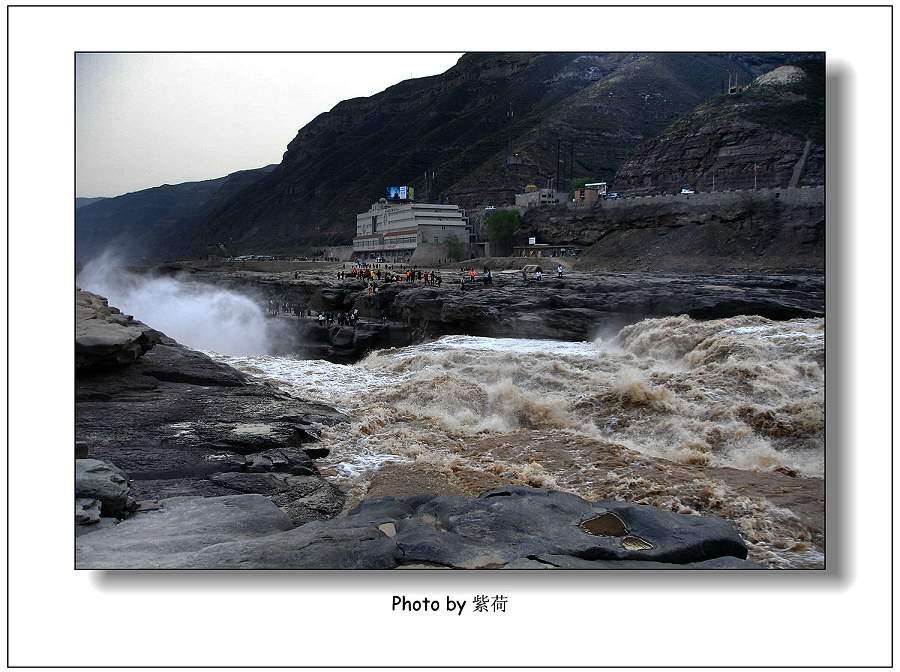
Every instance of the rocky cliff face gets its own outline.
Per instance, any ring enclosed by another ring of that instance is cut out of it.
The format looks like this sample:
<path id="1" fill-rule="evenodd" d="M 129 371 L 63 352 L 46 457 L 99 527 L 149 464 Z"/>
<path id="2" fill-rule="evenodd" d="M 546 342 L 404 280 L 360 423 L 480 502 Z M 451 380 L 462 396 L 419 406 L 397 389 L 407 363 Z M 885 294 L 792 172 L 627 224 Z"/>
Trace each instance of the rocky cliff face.
<path id="1" fill-rule="evenodd" d="M 676 193 L 684 187 L 699 191 L 816 185 L 824 184 L 824 63 L 818 59 L 777 68 L 759 77 L 742 93 L 719 95 L 703 103 L 656 138 L 639 146 L 616 172 L 615 190 L 635 194 Z"/>
<path id="2" fill-rule="evenodd" d="M 573 209 L 564 207 L 530 210 L 523 220 L 521 237 L 535 236 L 542 242 L 579 245 L 585 248 L 577 262 L 579 267 L 619 271 L 641 271 L 683 273 L 724 272 L 820 272 L 824 269 L 825 247 L 825 212 L 824 195 L 821 189 L 769 190 L 628 199 L 620 202 L 600 202 L 591 208 Z"/>

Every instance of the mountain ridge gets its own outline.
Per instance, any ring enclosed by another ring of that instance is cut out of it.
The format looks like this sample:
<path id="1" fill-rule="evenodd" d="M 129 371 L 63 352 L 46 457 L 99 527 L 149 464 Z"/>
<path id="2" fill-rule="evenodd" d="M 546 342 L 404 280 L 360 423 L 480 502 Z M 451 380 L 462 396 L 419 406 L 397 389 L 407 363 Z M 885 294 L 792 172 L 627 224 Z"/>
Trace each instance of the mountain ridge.
<path id="1" fill-rule="evenodd" d="M 129 260 L 156 260 L 170 256 L 173 252 L 185 254 L 191 251 L 189 247 L 178 243 L 177 238 L 210 208 L 259 177 L 272 170 L 274 166 L 270 165 L 261 168 L 237 171 L 222 177 L 176 184 L 165 184 L 100 200 L 78 207 L 76 198 L 75 228 L 76 258 L 81 263 L 108 251 L 118 257 Z"/>

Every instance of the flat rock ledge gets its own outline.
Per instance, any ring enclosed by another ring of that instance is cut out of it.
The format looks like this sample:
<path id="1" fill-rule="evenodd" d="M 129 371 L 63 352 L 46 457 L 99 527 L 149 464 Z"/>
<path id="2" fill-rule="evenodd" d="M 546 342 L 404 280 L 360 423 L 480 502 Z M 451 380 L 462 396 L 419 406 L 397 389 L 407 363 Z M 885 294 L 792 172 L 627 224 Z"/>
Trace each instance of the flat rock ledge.
<path id="1" fill-rule="evenodd" d="M 488 491 L 476 498 L 422 496 L 396 500 L 391 497 L 364 501 L 347 515 L 296 526 L 291 517 L 264 495 L 251 494 L 210 497 L 176 497 L 160 500 L 158 509 L 138 512 L 115 525 L 98 526 L 76 538 L 76 567 L 87 569 L 388 569 L 392 568 L 631 569 L 743 569 L 760 567 L 746 560 L 747 548 L 734 528 L 723 519 L 673 513 L 652 507 L 615 501 L 590 502 L 572 494 L 524 487 L 511 487 Z"/>
<path id="2" fill-rule="evenodd" d="M 75 328 L 75 370 L 91 368 L 120 366 L 134 362 L 161 340 L 161 334 L 130 316 L 122 314 L 118 309 L 109 306 L 106 298 L 75 288 L 76 321 Z"/>

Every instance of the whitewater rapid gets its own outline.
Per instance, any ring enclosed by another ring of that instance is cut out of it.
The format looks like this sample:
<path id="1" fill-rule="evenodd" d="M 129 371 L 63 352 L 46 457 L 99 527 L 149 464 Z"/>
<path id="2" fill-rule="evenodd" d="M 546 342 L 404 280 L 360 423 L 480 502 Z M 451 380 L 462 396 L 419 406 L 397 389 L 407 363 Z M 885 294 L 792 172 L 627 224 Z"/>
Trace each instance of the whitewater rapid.
<path id="1" fill-rule="evenodd" d="M 820 566 L 819 532 L 810 521 L 810 493 L 824 475 L 824 323 L 820 318 L 776 322 L 752 315 L 704 322 L 682 316 L 647 320 L 625 327 L 611 339 L 586 342 L 447 336 L 428 343 L 374 352 L 353 366 L 275 356 L 219 356 L 224 362 L 274 383 L 296 396 L 330 403 L 350 416 L 350 425 L 323 429 L 322 443 L 332 450 L 322 470 L 359 500 L 375 476 L 391 467 L 434 472 L 461 490 L 498 479 L 564 489 L 593 499 L 609 497 L 649 503 L 688 513 L 716 513 L 734 521 L 758 558 L 773 566 Z M 784 483 L 797 484 L 805 511 L 792 512 Z"/>

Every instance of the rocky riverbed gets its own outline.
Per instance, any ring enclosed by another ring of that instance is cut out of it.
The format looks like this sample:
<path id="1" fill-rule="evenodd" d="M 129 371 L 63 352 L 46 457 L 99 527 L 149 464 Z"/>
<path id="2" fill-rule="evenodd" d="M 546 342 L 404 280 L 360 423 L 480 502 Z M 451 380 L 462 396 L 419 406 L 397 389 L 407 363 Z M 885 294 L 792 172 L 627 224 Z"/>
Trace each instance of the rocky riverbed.
<path id="1" fill-rule="evenodd" d="M 555 278 L 555 263 L 546 266 L 541 282 L 525 281 L 516 269 L 495 271 L 493 284 L 467 283 L 459 265 L 439 268 L 443 283 L 438 287 L 419 282 L 379 283 L 378 294 L 370 294 L 361 280 L 337 278 L 339 271 L 350 269 L 350 264 L 308 264 L 304 270 L 266 271 L 264 265 L 252 270 L 230 263 L 185 263 L 154 270 L 192 282 L 228 288 L 256 297 L 260 303 L 279 307 L 280 351 L 342 363 L 356 361 L 373 349 L 404 346 L 444 335 L 458 334 L 493 337 L 553 339 L 567 341 L 588 341 L 645 318 L 685 315 L 701 320 L 753 315 L 777 320 L 824 317 L 824 278 L 821 274 L 749 275 L 615 273 L 567 269 L 563 278 Z M 298 318 L 297 312 L 347 313 L 356 309 L 362 318 L 355 327 L 319 324 L 314 318 Z M 519 265 L 523 260 L 511 260 L 510 265 Z"/>
<path id="2" fill-rule="evenodd" d="M 348 501 L 348 492 L 317 463 L 329 458 L 329 448 L 320 436 L 352 429 L 349 416 L 331 406 L 306 399 L 191 349 L 107 305 L 103 298 L 76 290 L 76 562 L 80 568 L 376 568 L 432 566 L 478 568 L 670 567 L 747 568 L 747 545 L 733 525 L 715 516 L 679 513 L 650 506 L 527 487 L 528 477 L 498 470 L 482 494 L 446 495 L 429 488 L 410 494 L 399 488 Z"/>

